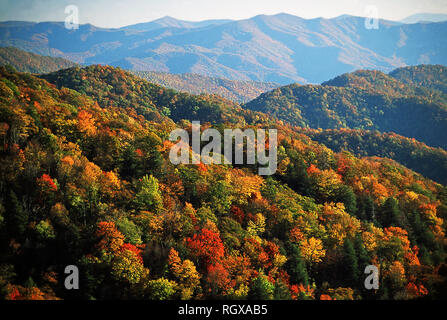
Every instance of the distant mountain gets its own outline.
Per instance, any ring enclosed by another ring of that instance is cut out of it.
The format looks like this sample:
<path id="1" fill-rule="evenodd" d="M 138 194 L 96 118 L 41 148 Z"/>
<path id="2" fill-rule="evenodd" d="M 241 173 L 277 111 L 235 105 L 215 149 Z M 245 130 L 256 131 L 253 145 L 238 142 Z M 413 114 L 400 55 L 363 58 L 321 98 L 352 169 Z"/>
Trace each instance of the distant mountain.
<path id="1" fill-rule="evenodd" d="M 190 29 L 194 28 L 205 27 L 215 25 L 219 25 L 233 21 L 231 20 L 208 20 L 197 22 L 188 21 L 180 20 L 167 16 L 150 22 L 144 23 L 135 24 L 120 28 L 121 30 L 144 31 L 149 31 L 163 28 L 167 28 L 171 27 L 176 28 L 190 28 Z"/>
<path id="2" fill-rule="evenodd" d="M 212 94 L 216 94 L 230 100 L 240 103 L 244 103 L 254 99 L 263 93 L 278 87 L 278 84 L 249 81 L 245 81 L 229 80 L 225 79 L 208 77 L 196 74 L 173 74 L 156 72 L 140 71 L 133 71 L 134 74 L 150 82 L 179 91 L 186 92 L 193 94 L 199 94 L 203 93 Z"/>
<path id="3" fill-rule="evenodd" d="M 378 71 L 362 71 L 342 75 L 320 85 L 308 85 L 304 86 L 295 84 L 279 88 L 264 94 L 245 105 L 246 109 L 267 113 L 295 126 L 311 128 L 334 129 L 346 128 L 392 132 L 408 137 L 417 139 L 431 146 L 447 149 L 447 96 L 441 92 L 421 87 L 416 87 L 401 82 L 390 76 Z M 431 78 L 429 71 L 424 78 Z M 415 71 L 423 67 L 414 67 Z"/>
<path id="4" fill-rule="evenodd" d="M 387 72 L 399 67 L 424 63 L 447 65 L 447 44 L 444 37 L 447 32 L 447 22 L 424 24 L 405 24 L 381 20 L 378 30 L 365 28 L 365 18 L 349 16 L 343 16 L 332 19 L 304 19 L 286 13 L 270 16 L 262 15 L 239 21 L 206 21 L 201 24 L 182 21 L 167 17 L 153 22 L 117 29 L 98 28 L 91 25 L 81 25 L 78 30 L 66 30 L 63 23 L 41 23 L 11 22 L 0 23 L 0 46 L 13 46 L 36 53 L 67 58 L 78 63 L 111 65 L 133 70 L 166 72 L 178 74 L 193 73 L 214 77 L 236 80 L 249 80 L 287 84 L 294 82 L 307 83 L 319 83 L 343 73 L 351 72 L 358 69 L 375 69 Z"/>
<path id="5" fill-rule="evenodd" d="M 425 13 L 422 13 L 418 14 L 412 15 L 400 21 L 403 23 L 405 23 L 412 24 L 410 23 L 429 22 L 443 22 L 447 21 L 447 14 L 443 14 Z"/>
<path id="6" fill-rule="evenodd" d="M 76 66 L 76 63 L 67 60 L 62 58 L 57 58 L 39 55 L 27 52 L 13 47 L 9 47 L 3 48 L 0 47 L 0 66 L 4 66 L 9 65 L 15 68 L 18 72 L 41 73 L 47 73 L 56 71 L 62 69 L 71 67 Z"/>
<path id="7" fill-rule="evenodd" d="M 134 71 L 133 73 L 150 82 L 156 84 L 172 89 L 193 94 L 216 94 L 238 103 L 245 103 L 257 97 L 261 94 L 278 87 L 278 84 L 249 81 L 239 81 L 208 77 L 196 74 L 173 74 L 157 72 L 143 71 Z M 20 72 L 40 73 L 41 74 L 48 73 L 76 66 L 77 64 L 62 58 L 49 57 L 31 53 L 12 47 L 0 48 L 0 66 L 5 65 L 10 65 Z"/>

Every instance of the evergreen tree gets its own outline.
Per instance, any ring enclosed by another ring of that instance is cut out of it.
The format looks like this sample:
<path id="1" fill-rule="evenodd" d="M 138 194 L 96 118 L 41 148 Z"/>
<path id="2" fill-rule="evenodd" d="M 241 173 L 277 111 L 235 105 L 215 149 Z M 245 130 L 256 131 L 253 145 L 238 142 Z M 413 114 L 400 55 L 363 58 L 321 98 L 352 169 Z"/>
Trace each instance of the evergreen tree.
<path id="1" fill-rule="evenodd" d="M 280 278 L 279 280 L 277 280 L 275 284 L 273 296 L 274 296 L 274 300 L 291 300 L 291 296 L 290 291 L 288 287 Z"/>
<path id="2" fill-rule="evenodd" d="M 9 194 L 9 198 L 6 199 L 6 204 L 5 208 L 6 214 L 6 229 L 11 236 L 23 235 L 26 229 L 26 226 L 28 222 L 28 215 L 19 201 L 15 192 L 11 190 Z"/>
<path id="3" fill-rule="evenodd" d="M 299 247 L 293 244 L 289 243 L 288 248 L 288 259 L 285 265 L 286 270 L 290 276 L 291 282 L 297 284 L 301 284 L 305 285 L 309 284 L 309 277 L 307 272 L 305 263 L 301 255 Z"/>
<path id="4" fill-rule="evenodd" d="M 393 197 L 389 197 L 385 202 L 380 209 L 379 221 L 382 225 L 384 227 L 388 227 L 392 226 L 399 227 L 403 226 L 403 222 L 402 215 L 399 209 L 399 204 L 397 200 Z"/>
<path id="5" fill-rule="evenodd" d="M 336 195 L 334 199 L 334 202 L 339 202 L 344 203 L 347 212 L 353 215 L 358 211 L 357 206 L 357 200 L 352 188 L 349 186 L 345 185 L 341 185 L 336 191 Z"/>
<path id="6" fill-rule="evenodd" d="M 142 173 L 141 166 L 137 158 L 136 151 L 134 146 L 130 145 L 125 148 L 121 155 L 119 162 L 120 162 L 120 173 L 123 179 L 129 180 L 132 178 L 140 177 Z"/>
<path id="7" fill-rule="evenodd" d="M 363 243 L 362 239 L 361 234 L 357 234 L 353 241 L 353 244 L 354 248 L 358 261 L 358 269 L 360 274 L 363 273 L 364 269 L 369 265 L 371 265 L 371 259 Z"/>
<path id="8" fill-rule="evenodd" d="M 346 238 L 343 247 L 343 256 L 342 263 L 343 277 L 348 285 L 354 287 L 359 287 L 359 268 L 358 261 L 354 247 L 352 241 Z"/>
<path id="9" fill-rule="evenodd" d="M 360 196 L 358 200 L 357 217 L 362 220 L 374 221 L 376 217 L 376 212 L 374 202 L 370 196 Z"/>
<path id="10" fill-rule="evenodd" d="M 271 300 L 273 297 L 274 292 L 275 288 L 273 284 L 264 276 L 263 275 L 259 275 L 258 277 L 253 280 L 249 290 L 248 297 L 251 300 Z"/>

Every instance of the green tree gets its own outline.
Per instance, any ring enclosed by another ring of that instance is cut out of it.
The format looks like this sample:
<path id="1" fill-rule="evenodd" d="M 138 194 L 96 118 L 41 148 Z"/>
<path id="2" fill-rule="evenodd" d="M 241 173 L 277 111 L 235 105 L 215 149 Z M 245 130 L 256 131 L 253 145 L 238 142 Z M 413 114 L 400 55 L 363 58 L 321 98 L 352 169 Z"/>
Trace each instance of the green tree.
<path id="1" fill-rule="evenodd" d="M 249 300 L 272 300 L 273 298 L 275 286 L 263 275 L 260 275 L 252 281 L 249 291 L 248 296 Z"/>
<path id="2" fill-rule="evenodd" d="M 339 202 L 344 203 L 347 212 L 353 215 L 357 212 L 357 200 L 355 195 L 354 192 L 350 186 L 345 185 L 341 185 L 336 189 L 335 193 L 334 202 Z"/>
<path id="3" fill-rule="evenodd" d="M 305 263 L 302 257 L 301 258 L 300 248 L 296 245 L 289 243 L 287 248 L 288 254 L 288 259 L 285 265 L 285 268 L 290 277 L 292 283 L 298 284 L 309 285 L 309 277 L 307 272 Z"/>
<path id="4" fill-rule="evenodd" d="M 376 211 L 373 199 L 368 195 L 366 196 L 360 196 L 357 203 L 358 203 L 357 213 L 356 215 L 359 219 L 364 220 L 372 221 L 375 220 Z"/>
<path id="5" fill-rule="evenodd" d="M 173 295 L 176 293 L 176 289 L 177 285 L 174 281 L 170 281 L 164 278 L 159 278 L 161 279 L 153 280 L 149 281 L 149 282 L 147 286 L 148 295 L 148 299 L 153 300 L 167 300 L 172 299 Z"/>
<path id="6" fill-rule="evenodd" d="M 359 284 L 359 274 L 358 261 L 354 247 L 352 241 L 346 238 L 343 247 L 343 256 L 342 263 L 343 277 L 348 284 L 353 287 L 357 287 Z"/>
<path id="7" fill-rule="evenodd" d="M 6 203 L 5 207 L 6 211 L 6 228 L 11 236 L 16 237 L 17 235 L 21 236 L 25 233 L 27 222 L 28 224 L 28 215 L 19 201 L 17 197 L 15 192 L 11 190 L 9 193 L 9 197 L 6 199 Z"/>
<path id="8" fill-rule="evenodd" d="M 371 259 L 365 247 L 360 233 L 358 234 L 357 234 L 353 241 L 354 250 L 355 250 L 358 261 L 358 266 L 360 273 L 362 273 L 366 267 L 366 266 L 371 265 Z"/>
<path id="9" fill-rule="evenodd" d="M 273 294 L 274 300 L 291 300 L 291 294 L 289 289 L 287 285 L 280 279 L 278 279 L 275 284 L 274 288 L 274 292 Z"/>
<path id="10" fill-rule="evenodd" d="M 389 197 L 385 202 L 380 209 L 378 220 L 382 225 L 384 227 L 391 227 L 389 226 L 401 227 L 403 224 L 402 215 L 399 209 L 399 204 L 397 200 L 393 197 Z"/>
<path id="11" fill-rule="evenodd" d="M 138 191 L 135 197 L 134 203 L 137 209 L 157 212 L 162 209 L 163 204 L 162 197 L 159 187 L 158 181 L 155 177 L 146 175 L 140 180 L 138 187 Z"/>
<path id="12" fill-rule="evenodd" d="M 133 178 L 139 178 L 142 174 L 142 165 L 137 156 L 135 147 L 132 145 L 128 145 L 123 151 L 121 155 L 119 160 L 120 164 L 120 174 L 123 179 L 130 180 Z"/>

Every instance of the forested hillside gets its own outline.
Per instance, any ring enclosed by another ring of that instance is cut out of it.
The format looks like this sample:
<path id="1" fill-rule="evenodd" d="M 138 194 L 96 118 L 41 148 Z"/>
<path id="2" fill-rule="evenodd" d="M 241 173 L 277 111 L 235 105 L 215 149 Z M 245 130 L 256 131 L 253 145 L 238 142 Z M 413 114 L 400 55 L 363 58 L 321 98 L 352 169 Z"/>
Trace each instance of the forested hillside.
<path id="1" fill-rule="evenodd" d="M 421 65 L 419 66 L 406 67 L 397 69 L 390 73 L 390 75 L 398 80 L 403 83 L 416 86 L 420 86 L 440 91 L 447 94 L 447 67 L 440 65 Z"/>
<path id="2" fill-rule="evenodd" d="M 447 143 L 445 137 L 447 133 L 447 96 L 441 91 L 421 86 L 407 85 L 390 76 L 378 71 L 358 71 L 353 73 L 342 75 L 320 85 L 308 85 L 304 86 L 295 84 L 279 88 L 264 94 L 243 106 L 247 109 L 267 113 L 295 126 L 317 129 L 337 129 L 344 128 L 368 130 L 377 130 L 383 132 L 392 132 L 424 142 L 429 146 L 447 148 Z"/>
<path id="3" fill-rule="evenodd" d="M 185 120 L 208 121 L 215 124 L 224 122 L 239 123 L 243 125 L 248 121 L 257 121 L 253 118 L 258 118 L 267 121 L 268 115 L 241 109 L 239 105 L 216 95 L 210 95 L 204 94 L 197 96 L 186 93 L 182 93 L 153 84 L 123 70 L 107 66 L 99 66 L 95 65 L 84 68 L 72 68 L 41 76 L 43 78 L 54 84 L 59 88 L 66 87 L 87 95 L 93 97 L 101 107 L 116 106 L 123 108 L 132 108 L 149 120 L 159 121 L 167 116 L 175 121 Z"/>
<path id="4" fill-rule="evenodd" d="M 429 299 L 447 297 L 446 243 L 447 189 L 391 160 L 373 157 L 360 159 L 347 152 L 337 153 L 263 114 L 240 109 L 238 105 L 216 96 L 193 96 L 156 86 L 120 70 L 109 67 L 94 66 L 86 68 L 72 68 L 39 78 L 0 67 L 0 295 L 7 299 L 245 299 Z M 272 177 L 259 177 L 255 166 L 205 165 L 172 165 L 168 157 L 172 143 L 167 140 L 170 133 L 177 125 L 191 131 L 189 120 L 209 121 L 201 128 L 278 128 L 278 172 Z M 68 291 L 64 289 L 64 267 L 77 264 L 81 271 L 80 290 Z M 371 263 L 380 267 L 380 290 L 366 291 L 364 285 L 364 268 Z"/>
<path id="5" fill-rule="evenodd" d="M 62 69 L 73 67 L 77 65 L 76 63 L 67 60 L 62 58 L 58 58 L 40 55 L 28 52 L 12 47 L 0 47 L 0 66 L 5 66 L 9 65 L 13 67 L 17 70 L 21 72 L 38 73 L 40 74 L 52 72 Z"/>
<path id="6" fill-rule="evenodd" d="M 306 129 L 299 130 L 313 139 L 325 145 L 332 150 L 339 152 L 344 150 L 352 153 L 360 157 L 371 156 L 383 157 L 392 159 L 433 180 L 446 185 L 447 183 L 447 151 L 441 148 L 432 148 L 421 142 L 392 133 L 381 133 L 376 131 L 372 131 L 345 129 L 330 129 L 326 130 Z"/>
<path id="7" fill-rule="evenodd" d="M 278 87 L 279 85 L 272 83 L 268 83 L 249 81 L 239 81 L 208 77 L 197 74 L 173 74 L 157 72 L 143 71 L 134 71 L 133 73 L 150 82 L 179 91 L 187 92 L 193 94 L 199 94 L 203 93 L 212 94 L 216 94 L 227 99 L 240 103 L 244 103 L 256 98 L 263 93 Z"/>
<path id="8" fill-rule="evenodd" d="M 271 90 L 279 86 L 273 83 L 268 83 L 249 81 L 242 81 L 214 78 L 196 74 L 172 74 L 159 72 L 145 71 L 133 71 L 134 74 L 152 83 L 168 88 L 193 94 L 215 94 L 232 101 L 240 103 L 245 103 L 257 97 L 264 92 Z M 12 47 L 0 48 L 0 66 L 5 66 L 10 65 L 20 72 L 24 72 L 44 74 L 77 66 L 76 63 L 60 58 L 44 56 L 28 52 Z"/>

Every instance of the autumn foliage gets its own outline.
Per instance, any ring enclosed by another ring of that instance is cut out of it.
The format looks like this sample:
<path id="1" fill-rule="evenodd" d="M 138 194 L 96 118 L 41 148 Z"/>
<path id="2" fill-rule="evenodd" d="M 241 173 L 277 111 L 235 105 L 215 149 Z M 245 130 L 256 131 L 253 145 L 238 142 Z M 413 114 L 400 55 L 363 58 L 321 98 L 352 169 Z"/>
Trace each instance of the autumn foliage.
<path id="1" fill-rule="evenodd" d="M 2 299 L 68 299 L 74 297 L 61 289 L 64 276 L 61 266 L 71 263 L 80 267 L 83 284 L 75 297 L 82 299 L 255 299 L 338 300 L 367 299 L 432 299 L 445 298 L 447 191 L 445 187 L 388 158 L 358 156 L 340 149 L 338 153 L 308 137 L 328 140 L 329 132 L 294 128 L 263 113 L 248 110 L 217 96 L 195 96 L 156 86 L 119 69 L 99 66 L 63 70 L 40 78 L 0 67 L 0 292 Z M 257 165 L 173 165 L 169 160 L 169 133 L 178 127 L 190 130 L 192 120 L 201 120 L 206 128 L 278 128 L 278 172 L 270 177 L 258 176 Z M 368 291 L 364 287 L 364 269 L 373 264 L 380 270 L 380 289 Z M 351 141 L 357 133 L 347 130 L 333 135 Z M 443 153 L 425 149 L 424 156 Z M 386 138 L 378 135 L 374 142 Z"/>

